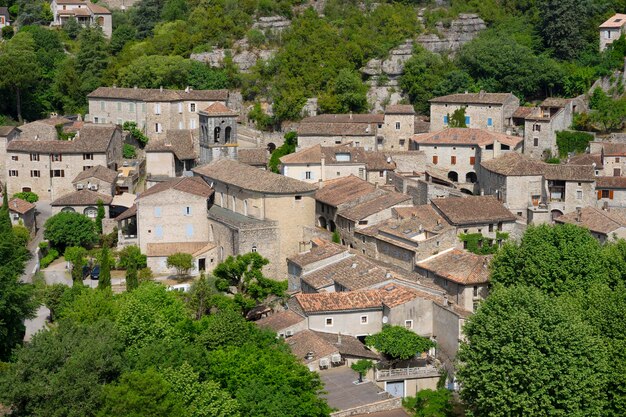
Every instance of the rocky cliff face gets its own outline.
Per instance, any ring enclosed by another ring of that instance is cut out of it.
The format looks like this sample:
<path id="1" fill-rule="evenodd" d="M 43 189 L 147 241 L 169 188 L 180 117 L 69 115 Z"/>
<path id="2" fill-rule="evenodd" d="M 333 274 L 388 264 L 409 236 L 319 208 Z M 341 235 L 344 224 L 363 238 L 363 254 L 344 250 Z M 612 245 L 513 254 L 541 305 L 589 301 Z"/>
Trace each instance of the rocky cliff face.
<path id="1" fill-rule="evenodd" d="M 398 47 L 391 50 L 387 58 L 383 60 L 377 59 L 370 60 L 360 71 L 370 80 L 370 88 L 368 92 L 368 101 L 375 112 L 382 111 L 387 105 L 400 103 L 404 98 L 399 89 L 399 80 L 403 73 L 405 64 L 411 57 L 415 41 L 430 51 L 440 53 L 453 53 L 459 50 L 462 45 L 475 38 L 486 26 L 483 20 L 475 14 L 462 14 L 447 28 L 441 23 L 437 24 L 438 35 L 433 34 L 427 35 L 420 35 L 416 40 L 408 39 Z"/>
<path id="2" fill-rule="evenodd" d="M 222 68 L 224 64 L 224 60 L 227 55 L 231 56 L 234 62 L 242 72 L 248 72 L 253 65 L 260 59 L 265 60 L 271 59 L 276 53 L 277 49 L 261 49 L 250 46 L 245 38 L 234 43 L 233 49 L 227 49 L 217 48 L 210 52 L 197 53 L 190 56 L 191 59 L 206 63 L 213 67 Z M 252 28 L 262 31 L 267 35 L 274 34 L 279 34 L 291 25 L 291 21 L 280 16 L 271 16 L 269 17 L 261 17 L 253 24 Z"/>
<path id="3" fill-rule="evenodd" d="M 438 53 L 447 52 L 453 53 L 459 50 L 461 46 L 475 38 L 482 30 L 486 29 L 485 23 L 477 14 L 460 14 L 458 18 L 452 21 L 450 27 L 446 28 L 441 22 L 436 25 L 436 29 L 439 34 L 428 34 L 420 35 L 416 41 L 429 51 Z"/>

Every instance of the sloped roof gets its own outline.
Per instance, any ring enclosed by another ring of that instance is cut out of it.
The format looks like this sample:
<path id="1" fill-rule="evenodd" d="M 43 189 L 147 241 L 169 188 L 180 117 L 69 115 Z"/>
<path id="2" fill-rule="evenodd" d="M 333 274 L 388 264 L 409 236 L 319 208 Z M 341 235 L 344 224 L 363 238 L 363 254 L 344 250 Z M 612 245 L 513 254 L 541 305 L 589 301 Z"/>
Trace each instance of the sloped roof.
<path id="1" fill-rule="evenodd" d="M 301 276 L 301 280 L 316 290 L 336 284 L 338 284 L 350 291 L 360 290 L 366 288 L 382 283 L 391 279 L 395 274 L 390 274 L 389 270 L 363 256 L 357 255 L 353 255 L 336 262 L 316 269 Z"/>
<path id="2" fill-rule="evenodd" d="M 520 106 L 514 112 L 512 116 L 514 118 L 516 118 L 525 119 L 531 115 L 536 108 L 532 107 Z"/>
<path id="3" fill-rule="evenodd" d="M 76 176 L 72 182 L 72 183 L 76 183 L 84 180 L 90 178 L 96 178 L 109 183 L 113 183 L 116 181 L 118 174 L 117 172 L 110 169 L 101 165 L 97 165 L 95 166 L 83 171 Z"/>
<path id="4" fill-rule="evenodd" d="M 452 197 L 442 198 L 436 198 L 431 200 L 432 205 L 452 224 L 456 226 L 472 224 L 476 224 L 495 223 L 503 221 L 516 221 L 515 215 L 505 208 L 502 203 L 492 196 L 469 196 L 465 198 Z"/>
<path id="5" fill-rule="evenodd" d="M 626 14 L 617 13 L 604 22 L 598 27 L 602 28 L 619 28 L 626 24 Z"/>
<path id="6" fill-rule="evenodd" d="M 8 201 L 9 210 L 20 214 L 24 214 L 36 208 L 35 204 L 26 201 L 19 198 L 14 198 Z M 0 199 L 0 208 L 3 204 L 3 199 Z"/>
<path id="7" fill-rule="evenodd" d="M 431 272 L 453 282 L 464 285 L 481 284 L 489 282 L 489 264 L 491 256 L 478 255 L 457 249 L 452 249 L 439 254 L 417 263 L 418 267 Z"/>
<path id="8" fill-rule="evenodd" d="M 319 144 L 311 146 L 294 153 L 286 155 L 280 158 L 282 164 L 320 164 L 322 157 L 324 157 L 326 166 L 336 164 L 340 165 L 345 164 L 364 164 L 368 170 L 376 170 L 395 169 L 395 163 L 387 157 L 384 153 L 375 151 L 369 151 L 359 146 L 353 146 L 351 144 L 345 144 L 333 146 L 323 146 Z M 337 154 L 350 154 L 350 161 L 338 161 Z"/>
<path id="9" fill-rule="evenodd" d="M 145 149 L 146 152 L 171 152 L 180 160 L 196 159 L 197 155 L 194 147 L 193 130 L 168 130 L 164 138 L 155 139 L 151 139 L 148 143 Z"/>
<path id="10" fill-rule="evenodd" d="M 298 136 L 375 136 L 377 127 L 376 124 L 368 123 L 320 123 L 309 122 L 307 123 L 300 123 L 297 129 Z"/>
<path id="11" fill-rule="evenodd" d="M 100 199 L 104 205 L 109 205 L 112 200 L 112 196 L 84 189 L 67 194 L 58 198 L 51 203 L 52 206 L 74 206 L 97 205 Z"/>
<path id="12" fill-rule="evenodd" d="M 207 198 L 211 196 L 214 192 L 214 191 L 205 181 L 198 177 L 181 177 L 156 184 L 140 194 L 137 199 L 139 199 L 171 189 Z"/>
<path id="13" fill-rule="evenodd" d="M 200 167 L 194 168 L 193 171 L 198 174 L 213 180 L 232 185 L 248 190 L 262 193 L 277 194 L 292 194 L 307 193 L 315 191 L 317 187 L 311 184 L 264 170 L 260 170 L 251 166 L 235 161 L 226 159 L 222 159 Z"/>
<path id="14" fill-rule="evenodd" d="M 347 248 L 331 242 L 325 242 L 322 244 L 313 246 L 310 250 L 288 257 L 288 260 L 293 263 L 302 267 L 337 255 L 344 252 L 348 252 Z"/>
<path id="15" fill-rule="evenodd" d="M 322 187 L 315 194 L 315 199 L 329 205 L 336 207 L 343 203 L 356 200 L 360 197 L 370 193 L 376 189 L 375 185 L 359 178 L 353 175 L 349 176 L 330 180 L 324 182 Z"/>
<path id="16" fill-rule="evenodd" d="M 604 176 L 600 176 L 595 178 L 596 182 L 596 189 L 626 189 L 626 177 Z"/>
<path id="17" fill-rule="evenodd" d="M 273 314 L 269 316 L 259 319 L 256 323 L 259 327 L 266 328 L 271 330 L 275 332 L 282 330 L 295 325 L 305 320 L 305 318 L 291 310 L 285 310 Z"/>
<path id="18" fill-rule="evenodd" d="M 349 356 L 373 359 L 380 359 L 379 355 L 369 349 L 355 337 L 346 335 L 340 335 L 336 334 L 313 331 L 312 332 L 324 340 L 328 343 L 334 345 L 338 350 L 340 354 Z"/>
<path id="19" fill-rule="evenodd" d="M 7 136 L 12 132 L 17 129 L 19 130 L 17 127 L 13 126 L 0 126 L 0 137 Z"/>
<path id="20" fill-rule="evenodd" d="M 100 98 L 133 100 L 151 102 L 162 102 L 195 100 L 204 101 L 227 101 L 229 94 L 228 90 L 196 90 L 190 89 L 188 92 L 183 90 L 131 88 L 108 87 L 100 87 L 88 94 L 88 98 Z"/>
<path id="21" fill-rule="evenodd" d="M 238 113 L 230 109 L 220 102 L 215 102 L 199 113 L 204 114 L 210 116 L 238 117 Z"/>
<path id="22" fill-rule="evenodd" d="M 134 204 L 132 206 L 123 212 L 115 218 L 116 221 L 120 221 L 123 220 L 130 218 L 136 215 L 137 213 L 137 206 L 138 205 Z"/>
<path id="23" fill-rule="evenodd" d="M 491 172 L 507 176 L 533 176 L 542 175 L 549 180 L 584 181 L 586 182 L 593 181 L 595 172 L 592 165 L 560 164 L 550 164 L 540 161 L 534 160 L 526 156 L 514 152 L 510 152 L 498 158 L 493 159 L 481 162 L 481 167 Z"/>
<path id="24" fill-rule="evenodd" d="M 602 168 L 603 166 L 602 161 L 602 157 L 600 153 L 588 154 L 584 153 L 584 154 L 575 155 L 568 160 L 567 164 L 572 165 L 591 165 L 595 164 L 596 168 Z"/>
<path id="25" fill-rule="evenodd" d="M 626 156 L 626 143 L 606 142 L 602 146 L 604 156 Z"/>
<path id="26" fill-rule="evenodd" d="M 357 204 L 349 207 L 339 209 L 337 214 L 349 220 L 358 221 L 366 218 L 381 211 L 402 203 L 410 204 L 412 200 L 412 197 L 406 194 L 394 192 L 388 192 L 378 188 L 375 192 L 363 197 L 363 200 Z"/>
<path id="27" fill-rule="evenodd" d="M 296 333 L 295 335 L 286 339 L 285 340 L 293 355 L 297 357 L 299 361 L 306 364 L 312 362 L 339 352 L 338 348 L 317 335 L 317 334 L 310 330 L 306 330 Z M 306 359 L 309 352 L 313 352 L 313 357 Z"/>
<path id="28" fill-rule="evenodd" d="M 36 152 L 45 153 L 102 153 L 106 151 L 115 133 L 118 129 L 117 125 L 107 124 L 85 124 L 80 130 L 78 136 L 73 140 L 66 141 L 54 139 L 50 140 L 37 140 L 19 139 L 11 141 L 7 146 L 8 151 Z"/>
<path id="29" fill-rule="evenodd" d="M 572 100 L 573 99 L 554 97 L 547 97 L 541 104 L 540 102 L 540 107 L 550 107 L 563 108 L 567 106 Z"/>
<path id="30" fill-rule="evenodd" d="M 253 148 L 251 149 L 238 149 L 237 154 L 237 160 L 241 163 L 253 166 L 266 166 L 268 162 L 269 158 L 269 151 L 265 148 Z"/>
<path id="31" fill-rule="evenodd" d="M 424 134 L 414 135 L 412 139 L 415 143 L 422 144 L 427 144 L 470 145 L 483 146 L 490 145 L 497 142 L 514 147 L 523 142 L 523 137 L 511 136 L 501 133 L 489 131 L 481 129 L 469 128 L 448 128 L 438 131 Z"/>
<path id="32" fill-rule="evenodd" d="M 583 207 L 580 211 L 580 213 L 574 212 L 562 215 L 554 220 L 558 223 L 567 223 L 576 225 L 587 229 L 593 232 L 608 235 L 617 230 L 626 227 L 626 218 L 615 212 L 608 211 L 593 207 Z"/>
<path id="33" fill-rule="evenodd" d="M 385 114 L 403 114 L 407 115 L 410 114 L 414 114 L 416 113 L 412 105 L 409 105 L 397 104 L 395 105 L 390 105 L 385 108 Z"/>
<path id="34" fill-rule="evenodd" d="M 505 103 L 509 98 L 516 98 L 512 93 L 491 93 L 481 92 L 479 93 L 467 93 L 453 94 L 434 98 L 428 101 L 434 103 L 444 103 L 467 104 L 496 104 L 500 105 Z"/>
<path id="35" fill-rule="evenodd" d="M 384 123 L 384 114 L 375 114 L 371 113 L 363 114 L 350 114 L 322 114 L 305 118 L 301 122 L 301 124 L 310 123 L 377 123 Z"/>
<path id="36" fill-rule="evenodd" d="M 363 310 L 361 309 L 382 309 L 382 302 L 380 290 L 367 290 L 363 291 L 332 292 L 314 293 L 301 293 L 294 295 L 305 313 L 318 313 L 334 311 Z"/>

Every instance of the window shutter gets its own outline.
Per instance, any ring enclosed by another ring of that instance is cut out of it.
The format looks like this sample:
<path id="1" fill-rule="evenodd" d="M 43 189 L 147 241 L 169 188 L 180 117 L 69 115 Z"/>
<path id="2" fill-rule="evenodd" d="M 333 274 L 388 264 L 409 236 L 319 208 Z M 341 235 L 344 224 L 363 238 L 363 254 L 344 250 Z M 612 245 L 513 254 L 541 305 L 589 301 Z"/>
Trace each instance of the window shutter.
<path id="1" fill-rule="evenodd" d="M 472 155 L 469 159 L 470 165 L 475 165 L 475 157 L 473 156 Z"/>
<path id="2" fill-rule="evenodd" d="M 599 190 L 597 192 L 597 198 L 599 201 L 602 197 L 602 192 L 603 191 Z"/>
<path id="3" fill-rule="evenodd" d="M 609 192 L 609 197 L 612 201 L 614 197 L 614 192 L 615 191 L 611 190 Z"/>

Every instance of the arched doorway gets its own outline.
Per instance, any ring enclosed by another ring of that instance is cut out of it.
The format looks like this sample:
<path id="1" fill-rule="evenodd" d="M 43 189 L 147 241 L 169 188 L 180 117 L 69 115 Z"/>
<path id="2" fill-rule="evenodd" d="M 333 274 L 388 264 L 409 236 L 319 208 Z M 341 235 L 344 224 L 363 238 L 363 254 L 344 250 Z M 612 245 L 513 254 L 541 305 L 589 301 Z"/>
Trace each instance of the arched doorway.
<path id="1" fill-rule="evenodd" d="M 231 134 L 232 128 L 229 126 L 225 128 L 225 136 L 224 134 L 225 139 L 225 143 L 229 143 L 231 139 Z"/>
<path id="2" fill-rule="evenodd" d="M 477 182 L 477 176 L 475 172 L 469 172 L 466 174 L 465 181 L 467 183 L 472 183 L 472 184 Z"/>
<path id="3" fill-rule="evenodd" d="M 552 210 L 551 213 L 551 219 L 553 223 L 558 217 L 559 217 L 563 215 L 563 214 L 564 213 L 559 210 Z"/>
<path id="4" fill-rule="evenodd" d="M 324 228 L 322 229 L 327 229 L 327 223 L 326 219 L 322 216 L 320 216 L 318 220 L 318 223 L 319 227 Z"/>
<path id="5" fill-rule="evenodd" d="M 453 182 L 458 182 L 458 173 L 454 171 L 450 171 L 447 176 L 448 176 L 448 179 Z"/>
<path id="6" fill-rule="evenodd" d="M 218 127 L 215 127 L 214 132 L 214 143 L 219 143 L 221 131 L 221 129 L 218 125 Z"/>
<path id="7" fill-rule="evenodd" d="M 336 228 L 336 226 L 334 222 L 335 221 L 330 220 L 328 224 L 328 230 L 332 231 L 330 232 L 335 232 Z"/>

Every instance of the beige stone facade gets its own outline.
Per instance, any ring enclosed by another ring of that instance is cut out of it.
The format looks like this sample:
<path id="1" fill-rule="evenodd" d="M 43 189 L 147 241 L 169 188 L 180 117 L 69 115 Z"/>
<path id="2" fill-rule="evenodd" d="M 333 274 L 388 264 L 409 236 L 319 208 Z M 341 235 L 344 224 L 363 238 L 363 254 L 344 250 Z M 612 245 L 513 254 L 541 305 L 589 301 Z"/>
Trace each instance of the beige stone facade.
<path id="1" fill-rule="evenodd" d="M 110 38 L 112 34 L 112 15 L 110 11 L 100 5 L 91 3 L 90 1 L 80 0 L 52 0 L 50 5 L 53 15 L 52 26 L 61 26 L 66 23 L 69 19 L 75 18 L 78 23 L 84 27 L 100 27 L 105 37 Z"/>
<path id="2" fill-rule="evenodd" d="M 524 153 L 533 158 L 542 159 L 550 155 L 558 155 L 558 149 L 556 139 L 557 132 L 569 129 L 572 123 L 574 113 L 578 111 L 577 104 L 578 100 L 554 99 L 546 99 L 543 103 L 526 117 L 524 125 Z"/>
<path id="3" fill-rule="evenodd" d="M 616 40 L 620 38 L 621 35 L 625 33 L 626 14 L 617 13 L 611 17 L 599 26 L 599 45 L 600 51 L 603 51 L 611 44 Z"/>
<path id="4" fill-rule="evenodd" d="M 199 137 L 199 112 L 217 102 L 226 104 L 229 95 L 227 90 L 176 90 L 100 87 L 88 95 L 89 111 L 86 120 L 96 123 L 114 123 L 120 125 L 127 121 L 133 121 L 151 139 L 163 137 L 168 130 L 178 130 L 185 129 L 190 130 L 194 133 L 195 137 Z"/>
<path id="5" fill-rule="evenodd" d="M 465 122 L 468 128 L 472 128 L 483 129 L 495 132 L 505 132 L 512 124 L 512 120 L 513 114 L 518 107 L 520 103 L 518 98 L 512 94 L 508 93 L 486 93 L 481 91 L 480 93 L 471 94 L 467 93 L 463 94 L 456 94 L 440 97 L 430 100 L 431 105 L 430 112 L 430 131 L 435 132 L 449 127 L 449 119 L 456 110 L 464 108 L 466 117 Z"/>
<path id="6" fill-rule="evenodd" d="M 79 132 L 75 139 L 71 141 L 59 141 L 56 137 L 37 140 L 27 140 L 21 139 L 13 140 L 7 147 L 6 165 L 8 188 L 11 194 L 22 191 L 32 191 L 39 195 L 40 199 L 50 201 L 74 191 L 73 180 L 80 173 L 85 170 L 98 165 L 115 169 L 121 160 L 122 136 L 121 128 L 111 125 L 86 125 Z"/>
<path id="7" fill-rule="evenodd" d="M 19 131 L 17 128 L 10 126 L 0 126 L 0 182 L 2 185 L 0 189 L 4 187 L 4 185 L 7 181 L 7 170 L 6 166 L 7 160 L 7 146 L 9 142 L 18 137 Z"/>

